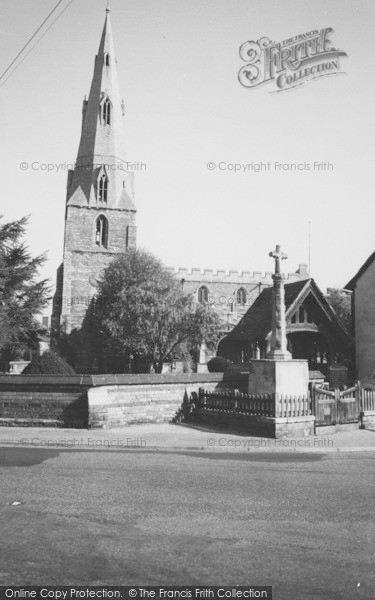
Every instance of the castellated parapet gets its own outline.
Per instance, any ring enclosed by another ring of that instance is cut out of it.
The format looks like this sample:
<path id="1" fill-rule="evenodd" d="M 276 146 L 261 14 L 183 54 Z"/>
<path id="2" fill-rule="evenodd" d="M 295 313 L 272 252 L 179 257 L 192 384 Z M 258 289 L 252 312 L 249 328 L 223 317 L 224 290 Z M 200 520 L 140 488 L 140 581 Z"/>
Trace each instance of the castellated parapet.
<path id="1" fill-rule="evenodd" d="M 170 267 L 170 271 L 175 275 L 177 279 L 185 279 L 186 281 L 209 282 L 222 282 L 227 283 L 232 281 L 244 284 L 256 281 L 259 283 L 272 283 L 272 272 L 266 272 L 264 273 L 256 271 L 219 270 L 181 267 L 176 268 Z M 289 283 L 308 278 L 308 274 L 307 265 L 301 264 L 296 272 L 285 274 L 285 280 Z"/>

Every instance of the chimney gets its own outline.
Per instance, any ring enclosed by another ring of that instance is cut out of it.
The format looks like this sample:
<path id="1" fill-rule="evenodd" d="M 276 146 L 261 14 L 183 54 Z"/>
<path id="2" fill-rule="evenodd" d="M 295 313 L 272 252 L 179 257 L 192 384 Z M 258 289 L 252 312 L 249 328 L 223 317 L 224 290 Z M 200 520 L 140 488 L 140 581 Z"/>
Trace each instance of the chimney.
<path id="1" fill-rule="evenodd" d="M 310 277 L 309 276 L 308 265 L 306 264 L 299 264 L 299 266 L 296 272 L 300 277 L 301 279 Z"/>

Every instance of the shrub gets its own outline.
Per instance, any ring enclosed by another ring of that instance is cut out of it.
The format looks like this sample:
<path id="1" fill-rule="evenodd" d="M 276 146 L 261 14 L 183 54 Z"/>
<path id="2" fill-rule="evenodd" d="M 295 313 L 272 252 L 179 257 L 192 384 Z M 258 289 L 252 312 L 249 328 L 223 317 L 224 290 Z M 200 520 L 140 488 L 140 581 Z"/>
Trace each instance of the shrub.
<path id="1" fill-rule="evenodd" d="M 217 357 L 214 357 L 208 361 L 207 365 L 209 372 L 225 372 L 234 364 L 231 360 L 224 358 L 220 356 L 215 356 Z"/>
<path id="2" fill-rule="evenodd" d="M 52 350 L 48 350 L 41 355 L 34 356 L 32 360 L 24 370 L 22 374 L 40 374 L 63 375 L 71 375 L 75 374 L 74 369 L 62 358 Z"/>

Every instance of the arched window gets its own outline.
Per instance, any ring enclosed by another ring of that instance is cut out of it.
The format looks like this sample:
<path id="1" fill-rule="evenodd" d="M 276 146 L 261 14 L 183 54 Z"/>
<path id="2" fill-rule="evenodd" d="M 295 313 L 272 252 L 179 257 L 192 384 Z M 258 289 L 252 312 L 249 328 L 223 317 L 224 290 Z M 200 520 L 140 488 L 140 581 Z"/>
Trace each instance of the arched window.
<path id="1" fill-rule="evenodd" d="M 200 304 L 204 304 L 208 302 L 208 298 L 209 292 L 208 288 L 205 286 L 201 286 L 198 290 L 198 301 Z"/>
<path id="2" fill-rule="evenodd" d="M 105 173 L 103 173 L 100 177 L 98 183 L 98 193 L 97 195 L 98 201 L 103 203 L 107 203 L 108 189 L 108 179 Z"/>
<path id="3" fill-rule="evenodd" d="M 96 219 L 95 238 L 95 242 L 97 246 L 107 248 L 108 242 L 108 222 L 106 218 L 102 214 Z"/>
<path id="4" fill-rule="evenodd" d="M 110 66 L 110 57 L 109 53 L 106 53 L 105 56 L 105 66 Z"/>
<path id="5" fill-rule="evenodd" d="M 102 106 L 102 123 L 106 125 L 110 125 L 111 117 L 111 104 L 109 98 L 107 98 L 103 101 Z"/>
<path id="6" fill-rule="evenodd" d="M 236 298 L 238 306 L 239 305 L 245 305 L 247 300 L 247 297 L 246 292 L 244 288 L 238 288 Z"/>

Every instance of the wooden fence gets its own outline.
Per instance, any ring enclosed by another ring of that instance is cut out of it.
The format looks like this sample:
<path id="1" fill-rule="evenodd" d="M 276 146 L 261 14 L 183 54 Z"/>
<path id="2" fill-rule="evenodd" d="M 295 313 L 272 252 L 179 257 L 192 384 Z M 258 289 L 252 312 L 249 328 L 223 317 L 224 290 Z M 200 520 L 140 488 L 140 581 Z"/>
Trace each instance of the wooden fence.
<path id="1" fill-rule="evenodd" d="M 257 416 L 280 417 L 292 417 L 307 416 L 311 415 L 311 405 L 309 396 L 291 396 L 274 394 L 254 395 L 250 395 L 245 393 L 223 392 L 207 392 L 201 389 L 199 396 L 199 408 L 208 412 L 213 411 L 231 414 L 240 414 Z"/>
<path id="2" fill-rule="evenodd" d="M 273 417 L 301 417 L 315 415 L 317 425 L 326 425 L 338 423 L 348 423 L 358 421 L 360 414 L 367 411 L 375 411 L 375 386 L 363 387 L 358 384 L 353 387 L 342 391 L 338 390 L 333 391 L 320 387 L 314 387 L 312 399 L 308 396 L 297 396 L 273 394 L 251 395 L 230 390 L 221 392 L 210 392 L 200 389 L 197 407 L 207 413 L 212 412 L 227 414 L 237 414 Z"/>
<path id="3" fill-rule="evenodd" d="M 361 388 L 361 410 L 364 412 L 369 411 L 375 411 L 375 388 L 371 387 L 367 387 L 365 386 Z"/>

